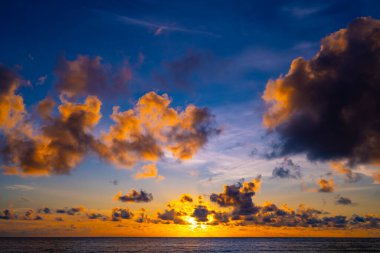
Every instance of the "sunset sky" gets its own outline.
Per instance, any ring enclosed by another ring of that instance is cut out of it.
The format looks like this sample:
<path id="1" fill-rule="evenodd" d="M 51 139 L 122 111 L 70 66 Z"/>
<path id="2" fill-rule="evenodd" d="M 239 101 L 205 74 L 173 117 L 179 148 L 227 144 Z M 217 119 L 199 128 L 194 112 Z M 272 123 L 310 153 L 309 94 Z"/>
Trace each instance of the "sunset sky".
<path id="1" fill-rule="evenodd" d="M 104 1 L 14 1 L 2 2 L 0 11 L 0 236 L 347 236 L 380 237 L 380 1 L 372 1 Z"/>

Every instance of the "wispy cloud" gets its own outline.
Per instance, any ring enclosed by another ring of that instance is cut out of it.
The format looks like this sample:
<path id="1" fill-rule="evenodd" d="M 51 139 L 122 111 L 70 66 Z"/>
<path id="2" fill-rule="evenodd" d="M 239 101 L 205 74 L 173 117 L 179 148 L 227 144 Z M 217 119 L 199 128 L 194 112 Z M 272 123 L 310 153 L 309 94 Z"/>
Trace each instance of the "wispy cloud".
<path id="1" fill-rule="evenodd" d="M 29 191 L 34 189 L 34 187 L 27 185 L 16 184 L 14 185 L 5 186 L 5 187 L 7 190 L 16 191 Z"/>
<path id="2" fill-rule="evenodd" d="M 158 36 L 164 32 L 178 32 L 192 34 L 204 35 L 209 36 L 218 37 L 220 36 L 216 34 L 211 32 L 192 29 L 177 25 L 173 24 L 174 25 L 169 25 L 158 23 L 153 22 L 141 19 L 134 18 L 127 16 L 119 15 L 114 13 L 95 10 L 95 12 L 104 16 L 107 16 L 115 18 L 117 20 L 122 22 L 126 24 L 138 26 L 147 28 L 153 30 L 154 30 L 154 35 Z"/>

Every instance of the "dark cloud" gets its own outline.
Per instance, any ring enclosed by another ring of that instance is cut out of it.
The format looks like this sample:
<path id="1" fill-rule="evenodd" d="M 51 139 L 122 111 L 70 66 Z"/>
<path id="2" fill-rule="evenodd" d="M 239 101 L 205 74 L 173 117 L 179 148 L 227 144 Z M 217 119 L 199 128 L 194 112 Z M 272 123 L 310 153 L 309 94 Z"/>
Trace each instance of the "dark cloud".
<path id="1" fill-rule="evenodd" d="M 153 200 L 153 195 L 150 193 L 148 193 L 143 190 L 138 191 L 134 189 L 131 190 L 131 191 L 124 195 L 120 192 L 114 197 L 114 199 L 123 202 L 137 202 L 135 203 L 144 202 L 149 202 Z"/>
<path id="2" fill-rule="evenodd" d="M 0 97 L 6 95 L 7 95 L 15 91 L 18 87 L 20 82 L 20 78 L 19 77 L 15 72 L 0 64 Z"/>
<path id="3" fill-rule="evenodd" d="M 264 125 L 279 136 L 280 141 L 273 155 L 281 156 L 305 152 L 310 160 L 333 160 L 348 159 L 350 165 L 380 162 L 380 109 L 380 77 L 379 73 L 380 65 L 380 21 L 370 18 L 357 18 L 346 29 L 342 29 L 324 38 L 321 43 L 321 49 L 310 61 L 300 58 L 293 60 L 289 72 L 284 76 L 268 82 L 263 98 L 269 106 L 264 116 Z"/>
<path id="4" fill-rule="evenodd" d="M 38 209 L 37 213 L 38 211 L 38 213 L 51 214 L 52 212 L 52 210 L 50 208 L 46 207 L 44 208 Z"/>
<path id="5" fill-rule="evenodd" d="M 107 216 L 100 213 L 87 213 L 88 220 L 89 219 L 93 220 L 96 219 L 102 220 L 104 221 L 108 220 L 108 217 Z"/>
<path id="6" fill-rule="evenodd" d="M 200 205 L 196 206 L 192 215 L 192 217 L 194 217 L 197 222 L 206 222 L 208 221 L 208 217 L 207 217 L 210 212 L 207 208 L 207 207 L 203 205 Z"/>
<path id="7" fill-rule="evenodd" d="M 257 178 L 250 182 L 239 182 L 235 184 L 231 185 L 225 185 L 223 193 L 212 193 L 210 196 L 210 201 L 216 203 L 222 207 L 233 207 L 234 209 L 233 213 L 236 215 L 248 215 L 256 213 L 259 209 L 253 204 L 252 198 L 258 190 L 260 186 L 261 177 L 257 177 Z"/>
<path id="8" fill-rule="evenodd" d="M 182 194 L 180 200 L 180 202 L 184 203 L 187 202 L 193 202 L 193 199 L 191 195 L 187 194 Z"/>
<path id="9" fill-rule="evenodd" d="M 275 178 L 291 178 L 296 179 L 301 178 L 301 173 L 300 171 L 301 167 L 293 162 L 290 158 L 284 158 L 284 159 L 277 167 L 276 166 L 272 172 L 272 177 Z"/>
<path id="10" fill-rule="evenodd" d="M 100 57 L 91 58 L 87 56 L 79 55 L 75 60 L 71 61 L 64 58 L 60 59 L 59 63 L 55 71 L 57 78 L 56 86 L 59 92 L 70 98 L 74 97 L 90 95 L 99 95 L 97 96 L 125 94 L 127 90 L 127 83 L 132 79 L 132 72 L 128 65 L 123 66 L 117 70 L 112 71 L 112 67 L 102 63 Z"/>
<path id="11" fill-rule="evenodd" d="M 0 211 L 0 219 L 6 220 L 15 219 L 17 218 L 17 215 L 12 212 L 12 211 L 8 209 L 4 209 L 1 213 Z"/>
<path id="12" fill-rule="evenodd" d="M 133 218 L 134 214 L 127 208 L 115 208 L 113 209 L 112 210 L 112 221 L 121 221 L 123 219 L 129 219 Z"/>
<path id="13" fill-rule="evenodd" d="M 82 213 L 85 211 L 85 208 L 81 207 L 71 207 L 73 208 L 57 209 L 56 208 L 56 213 L 61 214 L 65 214 L 70 215 L 72 216 L 77 214 Z"/>
<path id="14" fill-rule="evenodd" d="M 338 205 L 346 205 L 344 206 L 350 205 L 354 205 L 354 204 L 351 199 L 346 197 L 340 196 L 338 194 L 336 201 L 334 202 Z"/>

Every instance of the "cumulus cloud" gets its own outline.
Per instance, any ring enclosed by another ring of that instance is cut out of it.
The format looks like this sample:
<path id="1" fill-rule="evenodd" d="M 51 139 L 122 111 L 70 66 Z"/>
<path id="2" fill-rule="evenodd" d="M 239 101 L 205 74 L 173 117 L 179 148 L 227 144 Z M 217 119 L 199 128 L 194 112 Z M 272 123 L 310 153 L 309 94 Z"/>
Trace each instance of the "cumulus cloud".
<path id="1" fill-rule="evenodd" d="M 197 205 L 194 210 L 192 216 L 193 217 L 194 217 L 197 222 L 207 222 L 208 220 L 208 216 L 210 212 L 207 208 L 207 206 L 201 205 Z"/>
<path id="2" fill-rule="evenodd" d="M 216 203 L 222 207 L 234 207 L 234 215 L 248 215 L 256 213 L 259 209 L 253 204 L 252 198 L 259 189 L 261 181 L 261 176 L 260 176 L 250 182 L 239 182 L 235 184 L 231 185 L 225 185 L 223 193 L 212 193 L 210 196 L 210 201 Z"/>
<path id="3" fill-rule="evenodd" d="M 180 112 L 169 106 L 171 102 L 167 94 L 161 96 L 152 91 L 140 98 L 135 108 L 122 112 L 119 111 L 119 107 L 114 107 L 111 119 L 116 122 L 102 138 L 104 144 L 99 146 L 97 150 L 101 157 L 120 167 L 131 167 L 138 161 L 156 161 L 162 157 L 165 151 L 171 152 L 174 157 L 182 160 L 191 158 L 198 150 L 204 146 L 211 135 L 219 133 L 219 131 L 214 124 L 213 115 L 205 108 L 198 108 L 193 105 L 187 106 L 185 110 Z"/>
<path id="4" fill-rule="evenodd" d="M 100 111 L 101 103 L 97 97 L 90 96 L 81 104 L 65 101 L 58 107 L 59 115 L 55 117 L 48 117 L 48 114 L 43 113 L 45 120 L 40 131 L 34 134 L 33 130 L 25 131 L 22 129 L 14 128 L 11 132 L 7 134 L 4 142 L 2 152 L 7 166 L 4 167 L 4 174 L 33 175 L 66 174 L 78 165 L 94 144 L 95 140 L 90 132 L 99 121 L 101 117 Z"/>
<path id="5" fill-rule="evenodd" d="M 127 89 L 127 83 L 132 79 L 132 72 L 128 65 L 123 66 L 116 71 L 112 71 L 112 68 L 102 63 L 99 56 L 92 58 L 82 55 L 78 55 L 77 58 L 71 61 L 64 58 L 60 60 L 55 72 L 57 79 L 56 87 L 60 93 L 70 98 L 74 97 L 92 95 L 96 95 L 101 96 L 107 94 L 125 93 Z M 107 89 L 107 93 L 103 92 Z"/>
<path id="6" fill-rule="evenodd" d="M 320 51 L 310 60 L 298 58 L 293 61 L 287 74 L 267 83 L 263 98 L 268 107 L 263 119 L 263 125 L 278 135 L 280 141 L 274 151 L 273 156 L 280 156 L 298 153 L 306 153 L 310 160 L 336 160 L 347 159 L 350 165 L 380 162 L 380 129 L 378 119 L 380 115 L 380 95 L 378 70 L 380 66 L 380 46 L 379 42 L 380 30 L 380 21 L 366 17 L 354 20 L 346 29 L 342 29 L 324 38 L 321 42 Z"/>
<path id="7" fill-rule="evenodd" d="M 16 73 L 0 65 L 0 133 L 2 137 L 0 148 L 3 163 L 0 167 L 5 175 L 38 176 L 56 174 L 68 174 L 90 153 L 95 153 L 102 159 L 123 168 L 130 168 L 139 162 L 157 162 L 167 152 L 177 159 L 183 160 L 192 158 L 207 142 L 209 137 L 220 132 L 215 123 L 213 115 L 205 108 L 199 108 L 193 105 L 188 105 L 183 112 L 170 107 L 171 101 L 167 94 L 159 95 L 154 92 L 148 93 L 141 97 L 134 108 L 123 112 L 116 106 L 111 117 L 115 124 L 111 126 L 108 132 L 102 130 L 100 138 L 94 135 L 93 130 L 103 116 L 100 111 L 102 103 L 97 96 L 87 96 L 82 103 L 70 101 L 64 96 L 60 96 L 60 103 L 55 111 L 56 102 L 53 98 L 48 97 L 39 102 L 36 108 L 42 122 L 32 122 L 25 109 L 23 98 L 15 93 L 20 85 L 20 79 Z M 101 79 L 101 77 L 89 77 L 90 73 L 98 68 L 102 69 L 99 59 L 91 60 L 85 57 L 79 57 L 79 62 L 68 62 L 64 72 L 60 72 L 62 85 L 67 82 L 76 87 L 76 83 L 88 83 L 90 78 Z M 158 174 L 156 165 L 152 163 L 144 166 L 136 175 L 137 179 L 153 177 L 162 180 L 163 176 Z M 61 94 L 69 97 L 87 94 L 81 89 L 70 94 L 71 89 L 59 86 Z M 90 71 L 82 76 L 81 71 Z M 67 75 L 66 80 L 62 77 Z"/>
<path id="8" fill-rule="evenodd" d="M 121 221 L 123 219 L 129 219 L 133 218 L 134 215 L 132 211 L 131 211 L 127 208 L 115 208 L 113 209 L 112 210 L 112 221 Z"/>
<path id="9" fill-rule="evenodd" d="M 333 192 L 335 187 L 334 184 L 334 180 L 332 178 L 327 180 L 322 178 L 317 181 L 319 187 L 318 191 L 324 193 L 329 193 Z"/>
<path id="10" fill-rule="evenodd" d="M 284 159 L 277 167 L 276 166 L 272 172 L 272 177 L 275 178 L 290 178 L 297 179 L 301 177 L 300 166 L 296 164 L 289 158 L 284 158 Z"/>
<path id="11" fill-rule="evenodd" d="M 124 195 L 120 192 L 116 195 L 115 195 L 114 199 L 123 202 L 137 202 L 135 203 L 144 202 L 149 202 L 153 200 L 153 195 L 150 193 L 148 193 L 143 190 L 138 191 L 134 189 L 131 190 L 131 191 Z"/>

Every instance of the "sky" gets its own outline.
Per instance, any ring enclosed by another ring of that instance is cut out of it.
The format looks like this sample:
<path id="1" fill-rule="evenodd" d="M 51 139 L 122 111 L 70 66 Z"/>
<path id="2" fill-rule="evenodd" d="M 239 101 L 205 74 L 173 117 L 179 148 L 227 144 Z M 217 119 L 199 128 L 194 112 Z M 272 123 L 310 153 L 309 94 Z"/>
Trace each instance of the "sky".
<path id="1" fill-rule="evenodd" d="M 380 237 L 380 111 L 380 76 L 380 3 L 376 1 L 72 1 L 14 1 L 3 1 L 0 11 L 0 209 L 0 236 L 311 236 Z"/>

